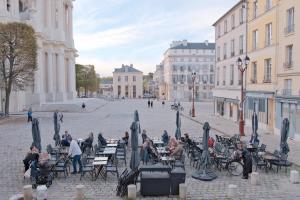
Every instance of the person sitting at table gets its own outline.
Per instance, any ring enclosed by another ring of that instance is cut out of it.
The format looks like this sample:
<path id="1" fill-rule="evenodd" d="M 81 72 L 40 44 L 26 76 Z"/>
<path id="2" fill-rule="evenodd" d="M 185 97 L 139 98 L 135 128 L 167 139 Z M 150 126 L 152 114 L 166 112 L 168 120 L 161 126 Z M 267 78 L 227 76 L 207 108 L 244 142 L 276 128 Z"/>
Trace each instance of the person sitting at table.
<path id="1" fill-rule="evenodd" d="M 142 132 L 142 142 L 144 143 L 148 137 L 146 133 L 146 132 L 145 128 Z"/>
<path id="2" fill-rule="evenodd" d="M 190 138 L 188 133 L 185 133 L 184 136 L 184 142 L 188 144 L 190 146 L 194 145 L 192 144 L 192 140 Z"/>
<path id="3" fill-rule="evenodd" d="M 172 153 L 177 146 L 178 144 L 175 138 L 173 136 L 170 140 L 168 147 L 167 147 L 170 152 Z"/>
<path id="4" fill-rule="evenodd" d="M 69 152 L 68 153 L 68 157 L 72 157 L 73 159 L 73 172 L 70 174 L 76 174 L 77 172 L 77 162 L 79 165 L 79 173 L 83 172 L 82 171 L 82 167 L 81 158 L 82 152 L 78 144 L 77 140 L 73 139 L 70 144 Z"/>
<path id="5" fill-rule="evenodd" d="M 124 137 L 122 137 L 122 140 L 124 140 L 127 147 L 128 145 L 129 138 L 129 134 L 126 130 Z"/>
<path id="6" fill-rule="evenodd" d="M 81 145 L 82 152 L 84 153 L 86 148 L 87 148 L 87 147 L 91 149 L 93 145 L 93 138 L 94 140 L 93 134 L 91 131 L 87 139 L 84 140 Z"/>
<path id="7" fill-rule="evenodd" d="M 70 146 L 70 142 L 72 141 L 72 136 L 68 133 L 67 129 L 64 134 L 62 136 L 62 141 L 61 142 L 62 146 Z"/>
<path id="8" fill-rule="evenodd" d="M 102 135 L 102 133 L 99 133 L 98 136 L 98 147 L 106 146 L 107 145 L 107 141 L 106 140 Z"/>
<path id="9" fill-rule="evenodd" d="M 24 172 L 25 172 L 29 169 L 30 165 L 30 163 L 34 160 L 35 156 L 35 155 L 39 153 L 39 151 L 35 146 L 31 146 L 30 149 L 30 150 L 27 154 L 23 161 L 24 165 Z"/>
<path id="10" fill-rule="evenodd" d="M 183 144 L 185 144 L 181 141 L 179 141 L 178 145 L 176 145 L 175 149 L 174 149 L 170 155 L 171 156 L 175 156 L 173 157 L 180 158 L 182 156 L 183 152 Z"/>
<path id="11" fill-rule="evenodd" d="M 162 136 L 162 140 L 165 146 L 166 145 L 167 145 L 169 141 L 169 137 L 167 132 L 165 129 Z"/>
<path id="12" fill-rule="evenodd" d="M 152 160 L 153 158 L 153 161 L 159 161 L 157 160 L 161 157 L 160 156 L 157 150 L 157 149 L 152 140 L 149 141 L 149 146 L 148 150 L 149 156 Z"/>

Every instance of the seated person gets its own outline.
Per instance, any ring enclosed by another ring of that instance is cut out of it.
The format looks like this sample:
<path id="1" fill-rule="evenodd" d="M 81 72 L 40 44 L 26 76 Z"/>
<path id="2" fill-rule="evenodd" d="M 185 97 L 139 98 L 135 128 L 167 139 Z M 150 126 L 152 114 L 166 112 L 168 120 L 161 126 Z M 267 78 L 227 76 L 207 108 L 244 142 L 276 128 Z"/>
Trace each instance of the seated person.
<path id="1" fill-rule="evenodd" d="M 188 133 L 185 133 L 184 135 L 184 139 L 185 143 L 187 143 L 190 147 L 192 145 L 192 141 L 189 137 Z"/>
<path id="2" fill-rule="evenodd" d="M 160 158 L 160 155 L 158 153 L 157 149 L 152 140 L 150 140 L 149 145 L 148 151 L 151 157 L 155 158 L 153 159 L 158 158 L 156 159 Z"/>
<path id="3" fill-rule="evenodd" d="M 215 140 L 211 137 L 209 135 L 208 143 L 208 147 L 213 148 L 214 146 Z"/>
<path id="4" fill-rule="evenodd" d="M 126 136 L 122 137 L 122 140 L 124 140 L 127 147 L 128 145 L 129 138 L 129 134 L 126 130 L 125 135 Z"/>
<path id="5" fill-rule="evenodd" d="M 93 142 L 93 134 L 92 131 L 89 135 L 89 137 L 82 142 L 81 146 L 82 152 L 85 152 L 85 150 L 88 146 L 88 148 L 92 148 Z"/>
<path id="6" fill-rule="evenodd" d="M 36 154 L 38 154 L 38 152 L 39 152 L 37 148 L 33 146 L 32 147 L 31 145 L 30 150 L 27 154 L 24 160 L 23 160 L 25 171 L 26 172 L 29 168 L 30 164 L 34 159 Z"/>
<path id="7" fill-rule="evenodd" d="M 64 134 L 63 136 L 62 134 L 62 141 L 61 142 L 62 146 L 70 146 L 71 140 L 72 142 L 72 136 L 68 133 L 67 129 Z"/>
<path id="8" fill-rule="evenodd" d="M 99 133 L 98 136 L 98 147 L 106 146 L 107 144 L 106 140 L 102 135 L 102 133 Z"/>
<path id="9" fill-rule="evenodd" d="M 167 148 L 168 148 L 168 150 L 172 153 L 177 146 L 178 144 L 175 138 L 173 136 L 170 140 L 170 141 Z"/>
<path id="10" fill-rule="evenodd" d="M 176 145 L 175 149 L 174 149 L 170 155 L 171 156 L 175 156 L 173 157 L 180 158 L 182 156 L 183 152 L 183 143 L 181 140 L 178 145 Z"/>
<path id="11" fill-rule="evenodd" d="M 168 134 L 166 130 L 164 130 L 164 132 L 162 136 L 162 140 L 165 145 L 167 145 L 169 140 L 169 138 Z"/>

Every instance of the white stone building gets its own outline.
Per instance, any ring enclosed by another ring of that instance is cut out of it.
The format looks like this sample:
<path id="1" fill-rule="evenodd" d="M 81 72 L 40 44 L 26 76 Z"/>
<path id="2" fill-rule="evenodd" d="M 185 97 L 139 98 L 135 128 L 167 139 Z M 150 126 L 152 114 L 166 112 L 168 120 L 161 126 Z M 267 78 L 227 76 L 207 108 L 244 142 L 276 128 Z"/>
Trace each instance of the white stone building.
<path id="1" fill-rule="evenodd" d="M 21 22 L 32 26 L 36 32 L 38 48 L 37 57 L 38 70 L 36 71 L 34 79 L 34 84 L 26 89 L 25 91 L 15 91 L 11 93 L 10 111 L 19 111 L 34 105 L 38 106 L 50 102 L 59 102 L 74 99 L 76 95 L 75 80 L 75 63 L 76 51 L 74 47 L 73 34 L 73 19 L 72 15 L 73 11 L 73 0 L 0 0 L 0 23 L 15 22 Z M 1 99 L 5 98 L 1 95 Z M 3 104 L 3 99 L 1 103 Z"/>
<path id="2" fill-rule="evenodd" d="M 156 66 L 156 70 L 153 75 L 154 85 L 154 94 L 158 99 L 165 100 L 165 88 L 164 73 L 164 67 L 162 62 L 161 64 L 160 64 Z"/>
<path id="3" fill-rule="evenodd" d="M 239 117 L 239 104 L 241 96 L 241 74 L 237 66 L 237 61 L 238 57 L 244 58 L 246 51 L 246 18 L 244 5 L 242 1 L 240 1 L 234 6 L 226 13 L 214 23 L 215 30 L 216 52 L 216 79 L 215 88 L 213 93 L 215 105 L 215 114 L 227 118 L 238 121 Z"/>
<path id="4" fill-rule="evenodd" d="M 113 73 L 113 90 L 114 98 L 141 98 L 143 95 L 143 73 L 135 68 L 134 69 L 132 63 L 130 66 L 122 64 L 122 68 L 116 68 L 114 72 Z"/>
<path id="5" fill-rule="evenodd" d="M 100 95 L 104 97 L 112 97 L 114 96 L 113 91 L 113 81 L 111 80 L 101 80 L 100 83 Z"/>
<path id="6" fill-rule="evenodd" d="M 214 85 L 215 57 L 215 44 L 207 41 L 203 43 L 191 43 L 186 40 L 181 41 L 175 41 L 171 44 L 169 49 L 164 53 L 164 59 L 162 65 L 157 68 L 158 71 L 156 73 L 158 76 L 163 70 L 163 77 L 159 81 L 159 87 L 163 87 L 159 91 L 160 99 L 183 101 L 190 101 L 192 98 L 192 73 L 195 72 L 196 74 L 195 87 L 195 101 L 212 98 L 212 89 Z"/>

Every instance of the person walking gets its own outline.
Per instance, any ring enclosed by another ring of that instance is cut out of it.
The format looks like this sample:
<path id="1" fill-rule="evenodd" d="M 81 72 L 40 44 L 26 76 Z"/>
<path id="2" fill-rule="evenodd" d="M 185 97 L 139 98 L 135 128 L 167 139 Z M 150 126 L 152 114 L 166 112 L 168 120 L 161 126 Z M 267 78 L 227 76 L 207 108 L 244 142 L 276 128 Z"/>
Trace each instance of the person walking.
<path id="1" fill-rule="evenodd" d="M 70 174 L 76 174 L 77 172 L 77 162 L 79 165 L 79 173 L 83 172 L 82 171 L 82 169 L 81 156 L 82 152 L 76 140 L 73 139 L 71 142 L 69 150 L 68 156 L 71 156 L 73 159 L 73 172 Z"/>
<path id="2" fill-rule="evenodd" d="M 148 99 L 148 109 L 150 106 L 150 99 Z"/>
<path id="3" fill-rule="evenodd" d="M 32 108 L 30 107 L 27 113 L 28 118 L 28 122 L 31 121 L 32 123 Z"/>
<path id="4" fill-rule="evenodd" d="M 153 101 L 151 101 L 151 108 L 153 108 Z"/>
<path id="5" fill-rule="evenodd" d="M 84 102 L 82 104 L 82 109 L 84 110 L 86 106 Z"/>

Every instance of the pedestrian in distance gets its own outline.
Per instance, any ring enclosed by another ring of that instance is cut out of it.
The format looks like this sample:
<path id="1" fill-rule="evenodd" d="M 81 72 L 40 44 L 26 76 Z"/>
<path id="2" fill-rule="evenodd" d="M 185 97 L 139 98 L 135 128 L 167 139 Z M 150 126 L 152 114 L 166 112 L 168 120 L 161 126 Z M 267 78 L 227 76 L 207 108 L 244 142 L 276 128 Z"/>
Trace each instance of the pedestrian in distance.
<path id="1" fill-rule="evenodd" d="M 30 107 L 27 113 L 28 118 L 28 122 L 31 121 L 32 123 L 32 108 Z"/>
<path id="2" fill-rule="evenodd" d="M 153 101 L 151 101 L 151 108 L 153 108 Z"/>
<path id="3" fill-rule="evenodd" d="M 82 104 L 82 109 L 84 110 L 86 106 L 84 102 Z"/>
<path id="4" fill-rule="evenodd" d="M 150 106 L 150 99 L 148 99 L 148 109 Z"/>

